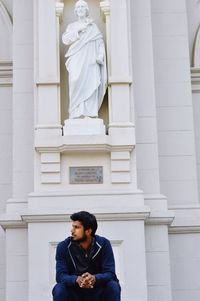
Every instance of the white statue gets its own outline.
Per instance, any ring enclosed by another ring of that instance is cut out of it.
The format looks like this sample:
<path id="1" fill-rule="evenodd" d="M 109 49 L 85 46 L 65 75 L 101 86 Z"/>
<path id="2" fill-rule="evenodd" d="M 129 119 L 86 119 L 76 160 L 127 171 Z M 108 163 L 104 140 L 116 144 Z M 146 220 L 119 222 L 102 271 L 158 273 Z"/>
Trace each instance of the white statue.
<path id="1" fill-rule="evenodd" d="M 65 66 L 69 74 L 69 118 L 92 117 L 98 117 L 98 112 L 104 97 L 107 85 L 107 80 L 106 61 L 103 37 L 97 26 L 89 16 L 89 8 L 87 2 L 80 0 L 75 3 L 75 13 L 78 17 L 78 21 L 69 24 L 62 37 L 63 43 L 70 46 L 65 56 L 67 59 Z"/>

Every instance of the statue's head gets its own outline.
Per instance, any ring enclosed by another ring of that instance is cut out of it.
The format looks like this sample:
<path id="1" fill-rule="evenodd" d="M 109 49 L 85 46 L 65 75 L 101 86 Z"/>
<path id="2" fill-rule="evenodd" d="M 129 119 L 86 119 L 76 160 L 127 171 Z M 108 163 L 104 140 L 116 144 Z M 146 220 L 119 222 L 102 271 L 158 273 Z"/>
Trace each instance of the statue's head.
<path id="1" fill-rule="evenodd" d="M 78 0 L 75 5 L 75 9 L 74 11 L 76 15 L 81 17 L 85 16 L 85 17 L 89 16 L 89 8 L 87 2 L 83 0 Z"/>

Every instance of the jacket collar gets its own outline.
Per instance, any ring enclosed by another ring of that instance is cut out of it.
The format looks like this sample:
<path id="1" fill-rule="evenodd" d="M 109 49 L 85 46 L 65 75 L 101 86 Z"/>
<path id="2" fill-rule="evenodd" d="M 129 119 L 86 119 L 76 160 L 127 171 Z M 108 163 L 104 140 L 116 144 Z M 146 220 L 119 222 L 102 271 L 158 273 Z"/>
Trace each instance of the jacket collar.
<path id="1" fill-rule="evenodd" d="M 100 251 L 102 247 L 101 242 L 100 244 L 98 237 L 99 239 L 99 237 L 95 235 L 95 251 L 93 257 L 92 255 L 92 260 L 97 256 Z M 69 245 L 68 243 L 68 248 L 69 254 L 75 269 L 77 268 L 76 265 L 75 260 L 71 251 L 72 247 L 71 249 L 72 245 L 72 239 L 70 236 Z"/>

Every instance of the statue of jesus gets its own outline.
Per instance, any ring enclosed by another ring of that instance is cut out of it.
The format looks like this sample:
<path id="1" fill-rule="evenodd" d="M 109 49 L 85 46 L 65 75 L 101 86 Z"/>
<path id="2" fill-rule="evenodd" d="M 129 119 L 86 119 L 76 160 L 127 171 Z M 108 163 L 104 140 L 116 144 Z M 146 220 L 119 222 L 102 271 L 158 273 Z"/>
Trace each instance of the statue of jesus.
<path id="1" fill-rule="evenodd" d="M 98 113 L 104 97 L 107 85 L 107 81 L 106 58 L 103 37 L 97 26 L 89 16 L 89 8 L 87 2 L 82 0 L 78 0 L 75 5 L 75 13 L 78 19 L 77 21 L 68 25 L 67 28 L 62 37 L 63 44 L 70 45 L 65 56 L 67 58 L 66 63 L 66 68 L 69 74 L 69 118 L 98 117 Z"/>

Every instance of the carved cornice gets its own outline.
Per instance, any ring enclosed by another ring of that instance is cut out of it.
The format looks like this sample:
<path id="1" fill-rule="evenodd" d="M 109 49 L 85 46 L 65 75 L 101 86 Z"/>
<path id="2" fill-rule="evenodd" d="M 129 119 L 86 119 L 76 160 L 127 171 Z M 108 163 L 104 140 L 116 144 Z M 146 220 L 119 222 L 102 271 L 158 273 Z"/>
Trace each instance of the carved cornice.
<path id="1" fill-rule="evenodd" d="M 197 30 L 194 42 L 193 49 L 192 64 L 193 68 L 194 67 L 200 68 L 200 58 L 199 60 L 200 56 L 199 57 L 200 50 L 200 24 Z"/>
<path id="2" fill-rule="evenodd" d="M 18 214 L 2 214 L 4 215 L 0 215 L 0 225 L 4 230 L 7 229 L 26 228 L 27 227 L 26 223 L 22 220 L 20 215 Z"/>
<path id="3" fill-rule="evenodd" d="M 191 70 L 191 76 L 192 92 L 195 93 L 200 93 L 200 67 L 192 67 Z"/>
<path id="4" fill-rule="evenodd" d="M 116 85 L 122 84 L 124 85 L 125 84 L 129 85 L 132 84 L 133 81 L 131 77 L 123 77 L 119 78 L 113 77 L 109 77 L 108 85 L 109 83 L 109 85 L 118 84 Z"/>
<path id="5" fill-rule="evenodd" d="M 12 85 L 13 69 L 12 62 L 10 61 L 0 61 L 0 86 L 10 86 Z"/>
<path id="6" fill-rule="evenodd" d="M 192 61 L 191 74 L 192 92 L 195 93 L 200 93 L 200 54 L 200 25 L 197 30 L 194 42 L 193 48 Z"/>
<path id="7" fill-rule="evenodd" d="M 61 0 L 57 0 L 56 3 L 56 16 L 60 18 L 60 21 L 62 21 L 62 19 L 64 8 L 64 2 Z"/>
<path id="8" fill-rule="evenodd" d="M 4 230 L 9 229 L 27 228 L 27 226 L 26 222 L 22 221 L 23 220 L 18 221 L 12 220 L 9 220 L 5 221 L 0 221 L 0 225 Z"/>
<path id="9" fill-rule="evenodd" d="M 98 221 L 125 221 L 144 220 L 149 216 L 149 212 L 142 212 L 137 211 L 139 212 L 135 212 L 111 213 L 96 213 L 95 215 Z M 50 222 L 71 222 L 70 215 L 68 214 L 28 214 L 26 215 L 22 215 L 22 220 L 27 223 Z"/>
<path id="10" fill-rule="evenodd" d="M 113 146 L 105 144 L 99 144 L 87 145 L 79 144 L 81 145 L 73 144 L 69 144 L 65 145 L 60 145 L 59 147 L 47 146 L 36 146 L 36 150 L 41 153 L 46 152 L 57 152 L 61 153 L 74 152 L 80 152 L 78 153 L 87 152 L 113 152 L 118 151 L 116 152 L 132 151 L 134 147 L 135 146 L 130 145 L 126 145 L 120 146 L 121 145 L 115 146 Z"/>
<path id="11" fill-rule="evenodd" d="M 28 223 L 36 223 L 59 222 L 69 222 L 71 221 L 70 217 L 72 212 L 67 214 L 59 213 L 53 213 L 31 212 L 27 212 L 29 211 L 25 212 L 20 215 L 16 216 L 12 216 L 8 215 L 0 216 L 0 224 L 4 230 L 5 229 L 27 228 Z M 98 221 L 130 221 L 139 220 L 144 221 L 149 216 L 149 212 L 147 207 L 140 207 L 133 210 L 134 211 L 115 212 L 111 210 L 110 212 L 106 212 L 94 213 Z"/>
<path id="12" fill-rule="evenodd" d="M 200 205 L 198 204 L 192 204 L 188 205 L 172 206 L 168 210 L 171 211 L 175 213 L 175 218 L 172 224 L 169 229 L 169 233 L 172 234 L 177 234 L 196 233 L 200 233 Z"/>
<path id="13" fill-rule="evenodd" d="M 147 220 L 146 219 L 146 224 L 149 225 L 171 225 L 175 217 L 175 215 L 173 211 L 167 210 L 169 209 L 162 207 L 164 208 L 156 209 L 152 209 L 150 205 L 150 214 Z M 162 199 L 160 198 L 159 198 L 160 200 Z"/>
<path id="14" fill-rule="evenodd" d="M 100 6 L 101 10 L 104 15 L 105 16 L 109 16 L 110 14 L 110 1 L 108 0 L 106 1 L 102 1 L 100 2 Z"/>
<path id="15" fill-rule="evenodd" d="M 122 141 L 119 136 L 118 141 L 114 141 L 111 137 L 104 135 L 71 135 L 73 136 L 51 137 L 46 137 L 46 139 L 42 136 L 41 138 L 40 136 L 36 137 L 35 144 L 36 150 L 39 152 L 59 152 L 63 153 L 70 152 L 78 152 L 89 151 L 101 152 L 124 151 L 132 151 L 135 146 L 134 140 L 130 137 L 125 137 Z"/>
<path id="16" fill-rule="evenodd" d="M 200 233 L 200 225 L 193 226 L 189 226 L 189 225 L 187 226 L 170 226 L 169 229 L 169 234 L 187 234 Z"/>

